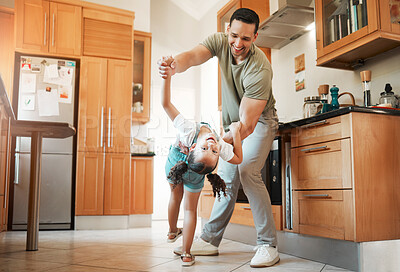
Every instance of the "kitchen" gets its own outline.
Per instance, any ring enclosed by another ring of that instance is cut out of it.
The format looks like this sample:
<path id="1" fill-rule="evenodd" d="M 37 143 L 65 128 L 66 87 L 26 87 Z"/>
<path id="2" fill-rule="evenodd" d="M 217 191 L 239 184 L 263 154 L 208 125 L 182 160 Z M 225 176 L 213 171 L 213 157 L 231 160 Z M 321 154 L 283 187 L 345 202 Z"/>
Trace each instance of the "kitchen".
<path id="1" fill-rule="evenodd" d="M 378 103 L 380 94 L 383 90 L 386 83 L 390 82 L 396 94 L 399 94 L 399 81 L 398 77 L 400 52 L 398 48 L 382 54 L 375 58 L 368 61 L 364 66 L 352 71 L 324 68 L 315 66 L 315 61 L 317 57 L 315 47 L 315 32 L 311 31 L 278 50 L 273 49 L 271 53 L 274 73 L 273 88 L 277 103 L 278 114 L 282 123 L 303 118 L 303 100 L 305 96 L 317 95 L 318 86 L 322 84 L 337 85 L 341 92 L 348 91 L 354 95 L 357 105 L 363 105 L 363 94 L 359 72 L 363 70 L 372 70 L 372 84 L 371 99 L 374 103 Z M 175 3 L 154 0 L 145 4 L 140 1 L 133 4 L 125 4 L 135 11 L 135 29 L 151 32 L 153 36 L 151 73 L 152 81 L 152 121 L 146 125 L 136 124 L 133 128 L 133 133 L 139 137 L 153 137 L 161 132 L 168 132 L 168 127 L 162 127 L 158 124 L 165 118 L 157 100 L 160 83 L 154 63 L 158 56 L 177 53 L 192 47 L 202 40 L 206 35 L 215 31 L 216 21 L 216 13 L 228 1 L 220 1 L 214 5 L 210 3 L 211 9 L 204 15 L 191 11 L 199 17 L 195 18 L 182 11 Z M 216 86 L 217 62 L 213 61 L 202 66 L 188 71 L 176 78 L 176 88 L 185 93 L 193 93 L 193 100 L 185 101 L 187 113 L 195 118 L 200 118 L 206 111 L 214 115 L 217 107 Z M 162 173 L 154 172 L 154 178 L 155 188 L 160 188 L 159 192 L 155 191 L 154 213 L 153 218 L 157 219 L 163 211 L 168 196 L 162 193 L 166 190 Z M 294 58 L 305 53 L 305 75 L 306 89 L 296 92 L 294 88 Z M 156 152 L 161 153 L 155 157 L 155 169 L 161 168 L 165 160 L 162 151 L 168 139 L 157 139 Z M 171 19 L 170 13 L 162 12 L 169 9 L 174 14 L 178 14 L 179 20 Z M 344 103 L 350 103 L 343 97 L 339 102 Z M 101 4 L 111 4 L 106 1 L 95 1 Z M 394 251 L 399 245 L 395 243 L 391 246 Z M 202 102 L 200 106 L 196 106 L 195 99 Z M 124 8 L 124 1 L 120 1 L 120 8 Z M 181 19 L 187 23 L 182 27 Z M 394 261 L 388 259 L 389 263 Z M 166 20 L 169 24 L 165 25 Z"/>

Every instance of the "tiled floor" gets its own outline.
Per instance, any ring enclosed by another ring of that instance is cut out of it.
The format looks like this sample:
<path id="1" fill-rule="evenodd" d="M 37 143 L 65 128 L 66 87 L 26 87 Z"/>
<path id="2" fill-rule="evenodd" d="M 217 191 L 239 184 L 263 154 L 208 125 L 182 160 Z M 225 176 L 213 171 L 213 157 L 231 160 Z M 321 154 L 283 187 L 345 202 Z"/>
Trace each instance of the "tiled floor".
<path id="1" fill-rule="evenodd" d="M 181 239 L 172 244 L 166 243 L 167 222 L 161 221 L 154 221 L 152 228 L 142 228 L 126 230 L 90 231 L 41 231 L 39 235 L 39 251 L 25 252 L 26 231 L 0 233 L 0 271 L 55 271 L 59 272 L 68 271 L 96 272 L 109 271 L 156 271 L 160 272 L 177 271 L 233 271 L 237 272 L 262 271 L 286 272 L 297 271 L 311 272 L 318 271 L 329 272 L 348 271 L 342 269 L 280 253 L 280 262 L 271 268 L 250 268 L 249 262 L 253 255 L 252 246 L 224 239 L 219 249 L 220 256 L 196 256 L 196 263 L 191 267 L 182 268 L 179 257 L 173 254 L 172 249 L 181 244 Z"/>

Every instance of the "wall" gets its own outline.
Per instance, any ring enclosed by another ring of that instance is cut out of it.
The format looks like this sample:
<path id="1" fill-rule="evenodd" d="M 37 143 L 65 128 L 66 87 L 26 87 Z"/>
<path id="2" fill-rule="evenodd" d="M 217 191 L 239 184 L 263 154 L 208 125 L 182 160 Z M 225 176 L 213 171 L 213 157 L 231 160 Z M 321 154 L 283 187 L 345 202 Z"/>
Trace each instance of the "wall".
<path id="1" fill-rule="evenodd" d="M 175 139 L 175 131 L 161 106 L 160 99 L 160 91 L 162 80 L 158 74 L 157 60 L 163 56 L 170 55 L 174 56 L 195 46 L 199 43 L 209 34 L 216 31 L 216 13 L 228 0 L 218 1 L 204 17 L 199 20 L 192 17 L 177 6 L 172 1 L 158 0 L 151 0 L 152 60 L 152 72 L 151 121 L 145 126 L 135 126 L 133 134 L 142 137 L 146 136 L 155 138 L 155 149 L 156 153 L 154 179 L 154 208 L 153 219 L 167 219 L 167 205 L 169 198 L 169 186 L 166 181 L 164 168 L 169 146 Z M 213 60 L 205 64 L 188 69 L 185 73 L 174 75 L 171 86 L 173 103 L 184 116 L 197 121 L 204 120 L 210 121 L 217 111 L 217 61 Z"/>
<path id="2" fill-rule="evenodd" d="M 276 101 L 276 106 L 279 118 L 281 122 L 286 122 L 302 118 L 302 107 L 306 96 L 318 95 L 317 87 L 322 84 L 337 85 L 340 93 L 345 91 L 353 94 L 356 100 L 357 105 L 363 105 L 363 94 L 360 76 L 360 71 L 367 70 L 372 70 L 372 82 L 371 99 L 373 104 L 377 104 L 379 101 L 380 94 L 384 89 L 386 83 L 391 83 L 393 90 L 396 94 L 400 94 L 400 47 L 370 59 L 366 61 L 364 66 L 354 71 L 349 71 L 330 68 L 316 67 L 316 60 L 317 56 L 316 51 L 315 31 L 313 30 L 284 47 L 278 50 L 272 50 L 272 65 L 274 74 L 273 79 L 273 90 Z M 305 53 L 305 81 L 306 89 L 296 92 L 294 82 L 294 57 Z M 350 103 L 348 96 L 344 96 L 339 99 L 339 103 Z"/>

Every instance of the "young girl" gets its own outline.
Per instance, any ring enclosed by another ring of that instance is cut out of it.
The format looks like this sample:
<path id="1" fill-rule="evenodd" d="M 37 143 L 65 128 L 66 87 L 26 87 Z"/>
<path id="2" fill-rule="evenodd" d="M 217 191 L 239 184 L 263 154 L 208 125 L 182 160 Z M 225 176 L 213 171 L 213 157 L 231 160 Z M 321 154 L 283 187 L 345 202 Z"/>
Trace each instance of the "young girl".
<path id="1" fill-rule="evenodd" d="M 206 174 L 213 188 L 214 196 L 225 195 L 225 182 L 216 174 L 211 173 L 217 166 L 219 157 L 233 164 L 240 164 L 242 161 L 242 149 L 240 135 L 240 122 L 231 124 L 230 129 L 233 135 L 233 146 L 223 141 L 211 128 L 207 123 L 195 123 L 184 118 L 171 102 L 170 95 L 171 73 L 163 81 L 162 87 L 161 102 L 164 109 L 178 131 L 177 140 L 175 144 L 171 146 L 166 164 L 166 169 L 167 178 L 171 188 L 171 194 L 168 209 L 168 219 L 170 228 L 167 241 L 172 242 L 176 241 L 183 233 L 183 251 L 181 257 L 183 266 L 189 266 L 193 264 L 195 258 L 190 253 L 190 249 L 192 244 L 196 226 L 197 216 L 197 207 L 199 196 L 204 184 L 204 178 Z M 177 222 L 179 213 L 179 209 L 183 196 L 185 196 L 184 205 L 184 219 L 183 230 L 177 227 Z M 172 57 L 161 59 L 161 61 L 164 65 L 168 65 L 173 61 Z"/>

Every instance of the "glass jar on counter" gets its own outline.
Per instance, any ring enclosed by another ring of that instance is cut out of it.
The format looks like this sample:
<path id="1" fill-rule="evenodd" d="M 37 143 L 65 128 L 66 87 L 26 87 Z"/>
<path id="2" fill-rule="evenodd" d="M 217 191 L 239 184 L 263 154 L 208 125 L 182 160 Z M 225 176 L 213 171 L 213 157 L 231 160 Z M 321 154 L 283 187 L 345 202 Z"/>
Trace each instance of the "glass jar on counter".
<path id="1" fill-rule="evenodd" d="M 306 118 L 314 116 L 319 112 L 322 110 L 323 104 L 323 100 L 322 102 L 320 96 L 309 96 L 304 98 L 303 111 L 303 117 Z"/>

